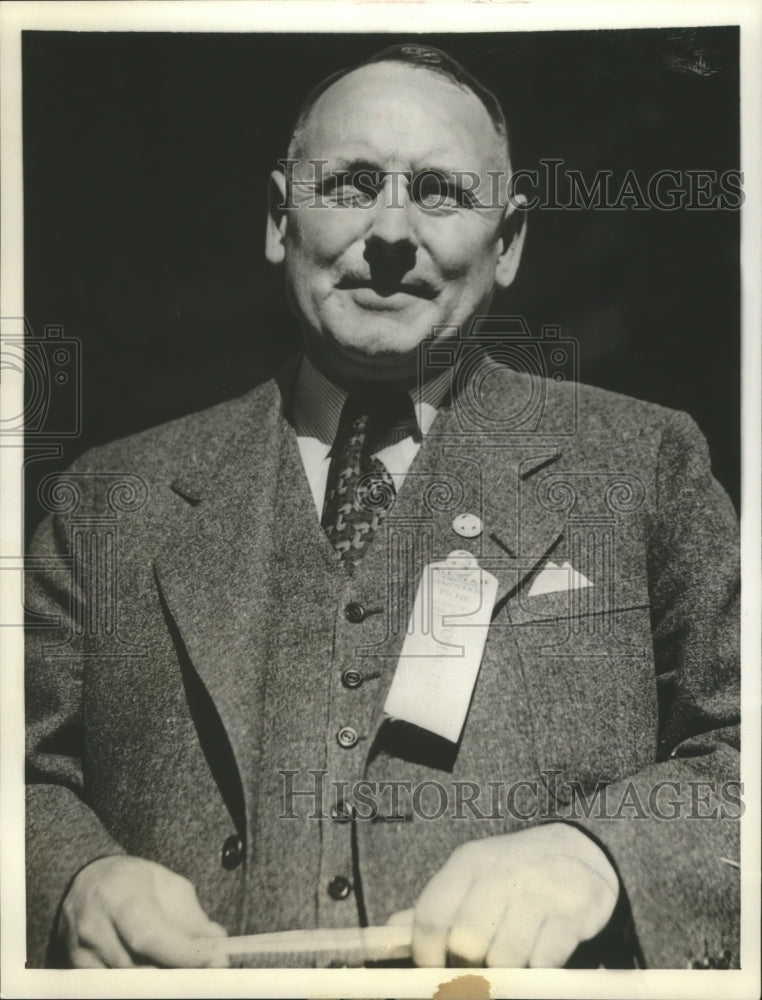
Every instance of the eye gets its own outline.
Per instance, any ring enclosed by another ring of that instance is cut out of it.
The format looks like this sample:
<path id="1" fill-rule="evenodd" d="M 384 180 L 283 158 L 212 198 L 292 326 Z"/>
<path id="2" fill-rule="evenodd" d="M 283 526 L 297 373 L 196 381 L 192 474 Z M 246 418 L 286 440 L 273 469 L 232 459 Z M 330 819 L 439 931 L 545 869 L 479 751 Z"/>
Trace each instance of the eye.
<path id="1" fill-rule="evenodd" d="M 463 208 L 471 207 L 471 200 L 461 186 L 441 172 L 434 170 L 425 170 L 417 174 L 411 185 L 411 196 L 415 203 L 424 209 L 448 211 Z"/>
<path id="2" fill-rule="evenodd" d="M 352 173 L 348 171 L 336 171 L 327 176 L 321 187 L 321 193 L 326 204 L 341 207 L 358 207 L 367 208 L 372 206 L 375 202 L 378 190 L 378 179 L 374 176 L 372 171 L 364 170 L 359 170 Z"/>

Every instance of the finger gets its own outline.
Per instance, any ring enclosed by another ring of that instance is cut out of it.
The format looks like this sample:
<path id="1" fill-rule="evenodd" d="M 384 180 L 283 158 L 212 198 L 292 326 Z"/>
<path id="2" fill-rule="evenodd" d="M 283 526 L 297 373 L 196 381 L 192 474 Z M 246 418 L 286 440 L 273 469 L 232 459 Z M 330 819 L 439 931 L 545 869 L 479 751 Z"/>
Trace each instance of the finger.
<path id="1" fill-rule="evenodd" d="M 79 947 L 94 954 L 107 968 L 129 968 L 134 967 L 134 963 L 130 955 L 121 942 L 111 922 L 104 917 L 96 922 L 84 920 L 78 929 L 79 935 Z"/>
<path id="2" fill-rule="evenodd" d="M 211 944 L 210 954 L 206 961 L 202 964 L 204 968 L 230 968 L 230 957 L 223 944 L 219 939 L 215 939 Z M 227 933 L 223 936 L 227 937 Z"/>
<path id="3" fill-rule="evenodd" d="M 218 923 L 212 921 L 207 918 L 206 932 L 206 936 L 217 938 L 228 937 L 228 932 L 226 928 Z"/>
<path id="4" fill-rule="evenodd" d="M 92 951 L 88 948 L 77 947 L 71 951 L 70 956 L 71 963 L 73 968 L 86 969 L 103 969 L 107 967 L 103 961 Z"/>
<path id="5" fill-rule="evenodd" d="M 529 961 L 529 967 L 534 968 L 562 968 L 576 949 L 582 939 L 576 921 L 568 917 L 564 919 L 556 918 L 550 918 L 545 921 L 539 930 Z"/>
<path id="6" fill-rule="evenodd" d="M 168 922 L 173 924 L 193 937 L 206 937 L 219 938 L 227 936 L 227 930 L 219 924 L 211 921 L 198 902 L 194 892 L 192 902 L 184 908 L 175 907 L 167 908 L 160 900 L 160 904 Z"/>
<path id="7" fill-rule="evenodd" d="M 453 919 L 462 901 L 472 885 L 473 875 L 470 865 L 451 858 L 439 872 L 430 880 L 417 901 L 414 912 L 413 937 L 413 959 L 416 965 L 424 967 L 445 967 L 447 942 Z"/>
<path id="8" fill-rule="evenodd" d="M 414 910 L 412 908 L 395 912 L 390 916 L 386 922 L 388 926 L 412 926 L 414 917 Z"/>
<path id="9" fill-rule="evenodd" d="M 578 896 L 577 903 L 577 920 L 580 941 L 587 940 L 597 935 L 608 923 L 616 906 L 618 898 L 618 886 L 614 889 L 603 879 L 594 875 L 587 888 L 587 892 Z"/>
<path id="10" fill-rule="evenodd" d="M 500 923 L 494 935 L 486 956 L 486 966 L 494 968 L 527 968 L 540 928 L 547 917 L 546 901 L 535 894 L 531 894 L 519 886 L 514 886 L 502 915 Z"/>
<path id="11" fill-rule="evenodd" d="M 218 958 L 218 951 L 215 945 L 218 939 L 192 936 L 167 920 L 159 906 L 152 900 L 130 900 L 120 911 L 114 922 L 116 930 L 123 943 L 132 955 L 161 966 L 170 967 L 199 967 Z"/>
<path id="12" fill-rule="evenodd" d="M 508 905 L 511 886 L 508 880 L 492 878 L 488 879 L 482 878 L 475 882 L 461 903 L 453 919 L 447 946 L 450 964 L 474 966 L 483 966 L 492 940 L 496 933 Z"/>

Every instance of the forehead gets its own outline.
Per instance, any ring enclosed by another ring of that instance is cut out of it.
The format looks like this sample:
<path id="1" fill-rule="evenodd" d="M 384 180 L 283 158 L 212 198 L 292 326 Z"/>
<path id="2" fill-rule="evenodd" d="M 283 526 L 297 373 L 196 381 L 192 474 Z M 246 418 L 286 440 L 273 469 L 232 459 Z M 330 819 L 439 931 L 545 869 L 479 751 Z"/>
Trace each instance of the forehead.
<path id="1" fill-rule="evenodd" d="M 476 95 L 440 75 L 425 69 L 392 63 L 377 63 L 351 72 L 329 87 L 316 102 L 297 138 L 300 156 L 307 158 L 322 158 L 330 161 L 367 162 L 389 169 L 394 167 L 419 169 L 430 166 L 460 170 L 475 170 L 499 167 L 501 163 L 501 141 L 486 110 Z"/>

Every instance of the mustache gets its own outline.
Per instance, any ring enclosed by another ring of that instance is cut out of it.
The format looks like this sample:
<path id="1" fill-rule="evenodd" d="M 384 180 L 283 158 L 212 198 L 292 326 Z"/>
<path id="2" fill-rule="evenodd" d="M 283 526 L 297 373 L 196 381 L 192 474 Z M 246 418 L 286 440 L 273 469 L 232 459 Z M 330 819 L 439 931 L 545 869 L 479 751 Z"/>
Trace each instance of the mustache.
<path id="1" fill-rule="evenodd" d="M 335 287 L 342 289 L 368 288 L 383 296 L 401 292 L 427 299 L 433 299 L 438 293 L 438 289 L 428 279 L 412 276 L 406 276 L 401 279 L 391 275 L 372 275 L 359 272 L 348 272 L 342 276 Z"/>

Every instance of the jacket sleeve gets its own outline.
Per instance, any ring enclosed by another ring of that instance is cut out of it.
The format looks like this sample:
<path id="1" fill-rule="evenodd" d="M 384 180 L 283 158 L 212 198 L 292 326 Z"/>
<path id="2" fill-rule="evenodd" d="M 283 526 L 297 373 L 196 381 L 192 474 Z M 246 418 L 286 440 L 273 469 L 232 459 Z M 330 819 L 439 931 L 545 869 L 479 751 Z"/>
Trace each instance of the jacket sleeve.
<path id="1" fill-rule="evenodd" d="M 654 763 L 637 774 L 606 789 L 606 814 L 579 818 L 580 825 L 602 845 L 617 868 L 630 907 L 635 931 L 646 966 L 673 968 L 739 962 L 739 817 L 743 810 L 738 779 L 739 683 L 738 679 L 739 615 L 739 558 L 737 518 L 727 495 L 712 476 L 706 444 L 694 422 L 684 413 L 675 413 L 664 429 L 659 450 L 655 500 L 648 539 L 649 590 L 659 707 L 658 755 Z"/>
<path id="2" fill-rule="evenodd" d="M 26 682 L 25 693 L 27 756 L 26 843 L 27 901 L 27 965 L 38 968 L 54 960 L 51 949 L 51 936 L 60 904 L 74 876 L 82 867 L 101 856 L 125 853 L 107 832 L 88 802 L 83 771 L 84 737 L 82 697 L 83 660 L 69 639 L 83 596 L 74 583 L 78 575 L 69 550 L 68 527 L 61 518 L 50 517 L 39 527 L 31 547 L 27 575 L 26 604 L 30 618 L 26 633 Z"/>

